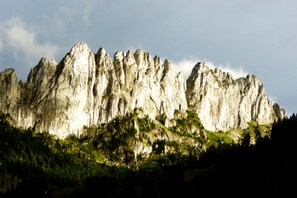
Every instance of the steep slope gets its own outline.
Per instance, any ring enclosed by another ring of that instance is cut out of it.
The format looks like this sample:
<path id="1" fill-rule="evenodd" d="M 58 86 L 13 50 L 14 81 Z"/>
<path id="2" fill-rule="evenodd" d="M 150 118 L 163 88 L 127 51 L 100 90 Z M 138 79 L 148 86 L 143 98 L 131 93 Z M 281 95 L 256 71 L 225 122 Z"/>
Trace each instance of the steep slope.
<path id="1" fill-rule="evenodd" d="M 189 108 L 197 113 L 206 129 L 211 130 L 226 130 L 247 127 L 247 122 L 252 121 L 260 123 L 270 123 L 277 119 L 284 118 L 284 110 L 270 101 L 265 94 L 263 86 L 259 80 L 254 76 L 233 80 L 232 76 L 217 69 L 212 70 L 200 62 L 195 66 L 186 84 L 183 79 L 181 73 L 175 74 L 171 64 L 168 60 L 161 61 L 160 57 L 151 57 L 149 53 L 140 50 L 114 53 L 113 60 L 102 47 L 95 55 L 85 43 L 77 43 L 59 64 L 52 60 L 48 61 L 44 58 L 31 70 L 26 83 L 18 82 L 14 69 L 8 69 L 0 73 L 0 112 L 9 113 L 16 122 L 17 126 L 25 128 L 32 127 L 37 131 L 47 131 L 60 137 L 65 137 L 70 134 L 80 135 L 84 126 L 88 127 L 102 123 L 107 123 L 119 116 L 123 116 L 137 108 L 141 108 L 151 119 L 157 119 L 163 122 L 168 126 L 174 123 L 173 119 L 177 110 L 185 112 Z"/>
<path id="2" fill-rule="evenodd" d="M 187 80 L 187 86 L 186 95 L 189 107 L 197 113 L 203 124 L 206 129 L 214 131 L 221 130 L 227 130 L 239 128 L 247 128 L 247 122 L 253 121 L 262 124 L 268 124 L 273 122 L 277 119 L 282 119 L 285 115 L 284 110 L 277 105 L 270 101 L 266 95 L 263 85 L 257 77 L 253 75 L 248 75 L 245 77 L 235 79 L 228 73 L 223 72 L 219 69 L 211 69 L 204 63 L 201 62 L 196 64 Z"/>
<path id="3" fill-rule="evenodd" d="M 20 87 L 15 70 L 11 69 L 6 69 L 5 71 L 1 72 L 0 73 L 0 112 L 12 114 L 15 116 L 13 117 L 18 116 L 13 113 L 17 112 L 17 104 L 20 97 Z"/>
<path id="4" fill-rule="evenodd" d="M 78 43 L 71 50 L 62 60 L 58 65 L 54 60 L 46 61 L 43 57 L 38 65 L 31 70 L 26 83 L 20 94 L 17 90 L 19 86 L 11 86 L 17 83 L 14 70 L 8 70 L 1 74 L 1 90 L 10 90 L 14 95 L 21 94 L 21 98 L 12 99 L 16 101 L 10 104 L 12 94 L 9 92 L 1 98 L 1 110 L 10 114 L 17 122 L 19 126 L 27 128 L 31 126 L 40 131 L 48 131 L 61 137 L 65 137 L 69 134 L 79 134 L 82 130 L 83 126 L 90 126 L 111 121 L 111 119 L 127 113 L 138 107 L 143 109 L 150 117 L 154 119 L 159 115 L 165 115 L 169 118 L 173 118 L 175 109 L 186 110 L 187 106 L 185 94 L 185 84 L 181 74 L 175 75 L 170 62 L 166 60 L 162 63 L 159 57 L 152 58 L 148 53 L 138 50 L 133 54 L 131 51 L 125 53 L 119 52 L 115 53 L 113 61 L 103 48 L 99 49 L 98 53 L 94 55 L 85 43 Z"/>

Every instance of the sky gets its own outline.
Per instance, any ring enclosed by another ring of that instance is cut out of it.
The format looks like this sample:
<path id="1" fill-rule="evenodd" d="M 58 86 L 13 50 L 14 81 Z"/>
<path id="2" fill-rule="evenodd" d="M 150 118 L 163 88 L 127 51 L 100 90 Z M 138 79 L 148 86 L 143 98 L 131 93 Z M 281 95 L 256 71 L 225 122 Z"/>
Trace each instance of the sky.
<path id="1" fill-rule="evenodd" d="M 42 56 L 48 59 L 55 59 L 58 63 L 75 43 L 85 42 L 95 54 L 101 46 L 112 56 L 117 51 L 123 51 L 141 49 L 149 52 L 153 57 L 157 55 L 164 59 L 169 59 L 175 67 L 175 71 L 183 71 L 185 78 L 198 61 L 204 61 L 214 66 L 233 73 L 235 77 L 251 74 L 257 75 L 263 84 L 267 95 L 285 109 L 288 115 L 297 111 L 297 0 L 168 0 L 39 0 L 0 0 L 0 71 L 11 67 L 15 69 L 19 78 L 25 81 L 31 68 L 37 64 Z"/>

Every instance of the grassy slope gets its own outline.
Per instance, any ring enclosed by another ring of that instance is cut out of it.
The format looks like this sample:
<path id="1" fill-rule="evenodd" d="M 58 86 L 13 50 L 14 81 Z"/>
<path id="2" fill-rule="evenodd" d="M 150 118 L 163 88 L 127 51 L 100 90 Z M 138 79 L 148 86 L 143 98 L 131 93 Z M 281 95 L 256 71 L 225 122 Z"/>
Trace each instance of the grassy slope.
<path id="1" fill-rule="evenodd" d="M 252 166 L 258 162 L 257 168 L 269 175 L 262 180 L 265 184 L 263 188 L 271 191 L 271 186 L 275 181 L 268 178 L 274 168 L 263 164 L 274 162 L 270 157 L 272 152 L 266 149 L 270 146 L 270 140 L 261 138 L 261 145 L 268 144 L 262 148 L 254 145 L 246 147 L 243 135 L 239 135 L 239 145 L 234 140 L 234 134 L 250 134 L 251 139 L 265 136 L 270 137 L 269 126 L 261 126 L 251 123 L 249 128 L 245 130 L 222 133 L 207 132 L 200 123 L 199 119 L 191 112 L 187 112 L 187 114 L 176 119 L 174 126 L 166 127 L 157 121 L 153 121 L 146 116 L 133 113 L 121 118 L 117 118 L 110 123 L 85 130 L 90 135 L 78 139 L 73 136 L 63 140 L 54 137 L 46 133 L 36 133 L 31 130 L 23 131 L 13 127 L 7 122 L 3 115 L 0 116 L 0 192 L 7 196 L 28 195 L 36 194 L 40 196 L 49 193 L 56 195 L 67 193 L 73 193 L 78 196 L 92 193 L 105 195 L 110 194 L 120 197 L 123 193 L 146 194 L 151 195 L 159 192 L 170 196 L 172 192 L 183 193 L 199 193 L 190 189 L 185 189 L 188 184 L 196 186 L 202 185 L 201 194 L 210 192 L 210 184 L 222 188 L 215 181 L 221 181 L 222 177 L 228 177 L 227 181 L 231 183 L 239 178 L 232 176 L 232 169 L 236 173 L 241 173 L 241 167 Z M 144 145 L 151 149 L 151 153 L 145 154 L 137 151 Z M 253 168 L 247 173 L 259 173 L 257 169 Z M 205 180 L 206 174 L 210 181 Z M 240 186 L 235 185 L 240 190 Z"/>

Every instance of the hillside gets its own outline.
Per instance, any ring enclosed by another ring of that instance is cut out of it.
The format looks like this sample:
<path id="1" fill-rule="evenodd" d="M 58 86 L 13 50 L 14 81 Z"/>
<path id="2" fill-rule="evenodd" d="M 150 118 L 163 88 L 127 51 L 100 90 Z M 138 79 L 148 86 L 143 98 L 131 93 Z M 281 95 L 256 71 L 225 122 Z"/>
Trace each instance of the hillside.
<path id="1" fill-rule="evenodd" d="M 29 73 L 27 81 L 19 81 L 14 69 L 10 68 L 0 73 L 0 195 L 6 197 L 36 196 L 41 197 L 84 197 L 88 196 L 117 197 L 127 196 L 132 197 L 191 197 L 213 195 L 231 196 L 236 195 L 253 196 L 257 193 L 262 196 L 282 195 L 294 186 L 287 180 L 295 178 L 294 153 L 296 149 L 292 146 L 295 136 L 293 132 L 296 128 L 296 116 L 286 117 L 284 109 L 267 97 L 264 86 L 256 75 L 249 75 L 236 79 L 230 74 L 217 69 L 212 69 L 205 63 L 199 62 L 195 65 L 188 79 L 184 80 L 181 72 L 176 73 L 170 61 L 156 56 L 152 58 L 150 54 L 141 50 L 122 52 L 115 52 L 113 60 L 102 47 L 94 54 L 85 43 L 77 43 L 64 57 L 59 63 L 43 58 Z"/>
<path id="2" fill-rule="evenodd" d="M 128 196 L 137 197 L 174 197 L 178 196 L 189 197 L 216 195 L 233 197 L 258 195 L 268 197 L 280 196 L 286 197 L 287 193 L 292 193 L 296 174 L 295 157 L 296 149 L 294 145 L 297 120 L 295 116 L 276 123 L 270 129 L 265 127 L 251 124 L 250 128 L 244 131 L 238 143 L 234 142 L 225 134 L 206 132 L 209 136 L 201 138 L 183 134 L 183 142 L 162 141 L 148 142 L 149 137 L 135 136 L 136 130 L 132 127 L 131 114 L 96 128 L 84 128 L 93 134 L 79 138 L 72 136 L 64 139 L 60 139 L 45 132 L 36 134 L 32 129 L 21 130 L 9 125 L 10 118 L 2 114 L 0 118 L 0 164 L 1 168 L 0 177 L 0 194 L 5 197 L 20 197 L 27 196 L 50 197 L 60 197 L 64 196 L 81 197 L 89 196 L 118 197 Z M 182 135 L 180 133 L 166 127 L 160 123 L 155 124 L 145 117 L 136 121 L 140 127 L 166 129 L 166 134 L 173 137 Z M 134 155 L 133 146 L 128 146 L 133 142 L 151 145 L 152 153 L 146 156 Z M 203 151 L 190 146 L 186 142 L 206 142 L 207 146 Z M 118 128 L 117 122 L 124 130 L 119 133 L 111 133 Z M 252 137 L 257 137 L 255 144 L 251 144 Z M 260 136 L 264 133 L 271 132 L 271 136 Z M 155 134 L 147 132 L 149 136 Z"/>

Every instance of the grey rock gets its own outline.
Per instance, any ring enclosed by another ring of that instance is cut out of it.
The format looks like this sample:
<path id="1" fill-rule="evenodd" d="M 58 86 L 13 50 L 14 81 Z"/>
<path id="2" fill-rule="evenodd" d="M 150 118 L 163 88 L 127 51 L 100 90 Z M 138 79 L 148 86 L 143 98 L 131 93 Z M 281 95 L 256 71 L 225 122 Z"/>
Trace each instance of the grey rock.
<path id="1" fill-rule="evenodd" d="M 184 111 L 190 109 L 196 111 L 205 127 L 210 130 L 226 130 L 246 127 L 248 121 L 254 121 L 260 123 L 270 123 L 277 119 L 282 119 L 285 115 L 284 110 L 278 105 L 271 102 L 265 94 L 263 86 L 257 77 L 251 76 L 234 80 L 231 75 L 218 69 L 211 70 L 203 63 L 198 63 L 193 69 L 192 73 L 186 83 L 183 78 L 181 73 L 176 74 L 169 60 L 161 61 L 160 57 L 156 56 L 152 58 L 149 53 L 141 50 L 122 52 L 116 52 L 112 60 L 105 50 L 101 47 L 95 55 L 85 43 L 77 43 L 58 65 L 53 59 L 48 61 L 44 58 L 33 68 L 28 76 L 27 82 L 23 83 L 17 79 L 16 72 L 12 69 L 8 69 L 0 73 L 0 112 L 9 113 L 16 122 L 17 126 L 25 128 L 32 127 L 37 131 L 47 131 L 62 138 L 72 134 L 78 135 L 82 133 L 84 125 L 88 127 L 102 123 L 106 123 L 118 116 L 122 116 L 138 107 L 152 119 L 165 119 L 165 124 L 169 126 L 174 118 L 176 110 Z"/>
<path id="2" fill-rule="evenodd" d="M 103 48 L 99 49 L 97 54 L 93 54 L 85 43 L 77 43 L 62 60 L 58 65 L 54 60 L 48 61 L 44 58 L 32 69 L 28 77 L 27 82 L 23 84 L 21 89 L 14 70 L 10 69 L 1 72 L 0 80 L 1 96 L 1 111 L 5 113 L 10 113 L 12 117 L 16 120 L 17 125 L 24 128 L 33 127 L 38 131 L 47 131 L 60 137 L 65 137 L 70 134 L 80 135 L 84 126 L 90 126 L 111 121 L 115 117 L 123 115 L 137 108 L 141 108 L 154 120 L 160 113 L 165 114 L 170 118 L 174 118 L 174 110 L 180 108 L 187 109 L 187 104 L 185 94 L 185 85 L 184 81 L 180 75 L 175 75 L 170 63 L 167 59 L 162 65 L 160 61 L 154 61 L 148 53 L 138 49 L 134 54 L 130 51 L 124 53 L 120 52 L 116 52 L 113 61 Z"/>
<path id="3" fill-rule="evenodd" d="M 225 131 L 232 129 L 242 129 L 248 127 L 247 122 L 253 121 L 262 124 L 268 124 L 273 122 L 278 119 L 283 119 L 285 115 L 284 110 L 269 100 L 265 93 L 263 85 L 257 77 L 253 75 L 247 75 L 246 77 L 235 79 L 228 73 L 223 72 L 219 69 L 210 69 L 205 63 L 199 62 L 194 67 L 191 74 L 187 80 L 187 86 L 186 95 L 189 108 L 195 111 L 206 129 L 214 131 L 222 130 Z"/>

